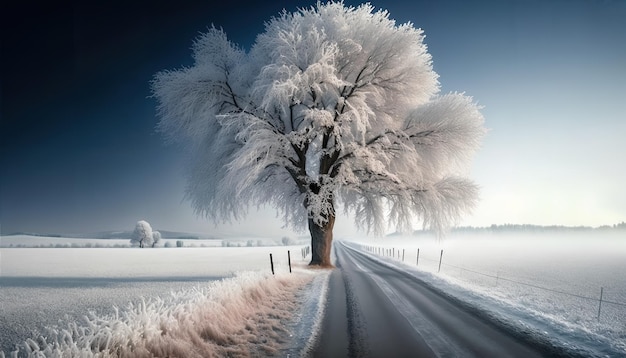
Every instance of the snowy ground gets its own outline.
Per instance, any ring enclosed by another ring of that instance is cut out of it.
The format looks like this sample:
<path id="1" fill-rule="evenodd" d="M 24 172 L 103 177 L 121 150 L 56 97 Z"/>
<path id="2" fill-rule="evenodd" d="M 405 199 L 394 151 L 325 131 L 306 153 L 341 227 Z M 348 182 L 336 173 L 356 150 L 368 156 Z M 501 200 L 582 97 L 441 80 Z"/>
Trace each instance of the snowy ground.
<path id="1" fill-rule="evenodd" d="M 370 252 L 373 257 L 412 273 L 460 299 L 489 311 L 503 319 L 546 333 L 555 340 L 566 344 L 581 345 L 595 352 L 607 352 L 626 356 L 626 281 L 623 276 L 626 271 L 626 242 L 622 232 L 608 233 L 576 233 L 558 237 L 552 234 L 480 236 L 472 235 L 456 235 L 441 242 L 427 238 L 397 238 L 361 241 L 362 247 Z M 443 252 L 441 271 L 437 272 L 442 248 Z M 602 287 L 603 301 L 600 309 L 600 293 Z M 416 257 L 418 247 L 420 251 L 419 265 Z"/>
<path id="2" fill-rule="evenodd" d="M 249 306 L 234 299 L 252 293 L 272 303 L 272 295 L 284 295 L 288 296 L 314 278 L 305 270 L 297 268 L 291 276 L 288 272 L 287 250 L 291 250 L 294 267 L 304 265 L 299 247 L 275 247 L 229 248 L 209 248 L 133 249 L 114 248 L 84 249 L 58 249 L 20 248 L 0 249 L 0 328 L 0 351 L 10 352 L 19 344 L 46 331 L 43 327 L 56 327 L 57 334 L 70 325 L 105 326 L 120 325 L 120 317 L 130 314 L 147 302 L 152 322 L 171 318 L 174 313 L 184 316 L 202 296 L 214 302 L 221 300 L 227 295 L 230 301 Z M 257 312 L 265 312 L 266 323 L 269 316 L 278 317 L 281 325 L 290 320 L 294 307 L 311 301 L 310 297 L 301 296 L 302 303 L 281 298 L 281 304 L 258 308 Z M 276 349 L 276 342 L 280 342 L 293 352 L 303 347 L 290 343 L 286 337 L 266 337 L 266 343 L 252 345 L 265 348 L 269 354 Z M 273 254 L 277 280 L 270 274 L 269 253 Z M 251 317 L 225 315 L 236 321 L 244 325 Z M 279 331 L 275 322 L 268 325 L 270 331 Z M 231 310 L 252 314 L 244 309 L 231 306 Z M 236 287 L 248 287 L 233 295 Z M 309 320 L 314 319 L 303 314 L 299 318 Z M 252 272 L 242 276 L 235 272 Z M 249 331 L 257 328 L 247 327 L 242 331 Z M 115 324 L 109 318 L 116 315 Z M 118 314 L 112 306 L 119 307 Z M 299 337 L 300 345 L 306 343 Z M 39 342 L 41 350 L 46 345 Z M 74 340 L 81 335 L 73 334 Z M 221 316 L 218 312 L 208 313 Z M 259 289 L 259 285 L 268 289 Z M 254 336 L 263 336 L 257 332 Z M 219 309 L 212 305 L 214 311 Z"/>
<path id="3" fill-rule="evenodd" d="M 1 248 L 0 253 L 0 349 L 8 352 L 41 332 L 55 332 L 47 340 L 64 342 L 66 349 L 76 349 L 80 337 L 87 337 L 98 346 L 111 344 L 109 336 L 93 332 L 109 332 L 115 327 L 136 343 L 138 331 L 146 337 L 174 322 L 185 322 L 182 327 L 198 325 L 184 317 L 205 317 L 204 321 L 217 321 L 216 317 L 226 317 L 220 329 L 231 329 L 231 344 L 265 355 L 297 355 L 310 347 L 311 324 L 319 320 L 327 275 L 304 270 L 299 247 L 270 247 L 230 248 L 205 248 L 134 249 L 126 248 L 71 249 L 38 248 Z M 394 238 L 362 240 L 358 243 L 377 259 L 412 273 L 449 294 L 487 311 L 503 320 L 544 333 L 563 344 L 577 345 L 593 351 L 626 356 L 626 284 L 623 274 L 626 270 L 626 244 L 622 234 L 583 233 L 562 237 L 536 233 L 532 237 L 471 235 L 450 237 L 441 243 L 427 238 Z M 178 347 L 194 334 L 179 336 L 167 347 L 146 346 L 148 350 Z M 287 252 L 289 248 L 296 268 L 292 276 L 287 273 Z M 269 253 L 273 253 L 278 280 L 269 273 Z M 250 306 L 260 298 L 269 305 L 255 307 L 254 312 L 239 308 Z M 599 299 L 601 286 L 603 290 L 603 302 L 598 320 Z M 444 250 L 441 272 L 437 273 L 441 249 Z M 36 341 L 29 342 L 43 349 L 52 347 Z M 198 305 L 212 308 L 204 312 L 197 311 Z M 224 309 L 227 302 L 237 302 L 236 306 Z M 92 330 L 78 332 L 82 324 Z M 229 315 L 231 311 L 244 313 L 238 316 Z M 416 267 L 418 247 L 420 251 L 419 265 Z M 384 256 L 387 251 L 395 253 L 394 257 Z M 249 324 L 255 320 L 263 323 L 255 326 Z M 240 298 L 252 296 L 251 302 Z M 194 352 L 195 346 L 184 346 Z M 249 272 L 237 277 L 236 272 Z M 202 349 L 217 349 L 211 345 Z"/>

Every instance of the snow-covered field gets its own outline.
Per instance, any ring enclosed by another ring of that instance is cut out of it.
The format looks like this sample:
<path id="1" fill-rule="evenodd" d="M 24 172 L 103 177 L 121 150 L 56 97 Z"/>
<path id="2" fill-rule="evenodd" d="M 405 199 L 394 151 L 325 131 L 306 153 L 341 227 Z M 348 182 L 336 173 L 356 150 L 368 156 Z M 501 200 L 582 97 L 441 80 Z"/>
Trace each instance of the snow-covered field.
<path id="1" fill-rule="evenodd" d="M 581 344 L 599 353 L 606 349 L 626 355 L 626 238 L 623 231 L 604 232 L 509 234 L 456 234 L 440 242 L 431 238 L 387 238 L 383 240 L 369 240 L 360 242 L 373 256 L 427 279 L 449 292 L 457 292 L 459 298 L 500 314 L 507 319 L 529 326 L 567 344 Z M 441 270 L 438 273 L 441 250 L 443 250 Z M 420 248 L 419 263 L 416 255 Z M 601 289 L 602 293 L 602 303 L 600 308 Z M 455 287 L 463 288 L 459 292 Z"/>
<path id="2" fill-rule="evenodd" d="M 307 344 L 311 321 L 320 318 L 311 316 L 322 297 L 323 277 L 302 269 L 305 263 L 300 254 L 300 246 L 286 247 L 254 247 L 246 248 L 215 247 L 139 249 L 135 248 L 0 248 L 0 351 L 9 352 L 26 342 L 37 349 L 53 349 L 52 342 L 77 356 L 82 344 L 109 347 L 115 344 L 137 345 L 140 340 L 146 350 L 179 349 L 185 352 L 207 352 L 222 349 L 216 346 L 187 346 L 187 340 L 197 334 L 219 340 L 226 337 L 207 333 L 216 327 L 202 326 L 204 331 L 179 336 L 165 346 L 150 344 L 144 338 L 174 327 L 201 327 L 194 317 L 214 323 L 231 332 L 230 344 L 260 355 L 297 353 Z M 608 354 L 626 355 L 626 239 L 621 231 L 605 233 L 570 233 L 565 236 L 543 233 L 528 236 L 509 234 L 455 235 L 441 242 L 428 238 L 413 237 L 360 240 L 359 244 L 374 257 L 416 275 L 459 299 L 487 310 L 500 318 L 536 331 L 543 332 L 556 341 Z M 315 281 L 314 297 L 297 296 L 295 301 L 287 298 L 311 281 Z M 250 325 L 251 311 L 243 308 L 259 302 L 269 302 L 269 306 L 255 307 L 261 326 Z M 288 274 L 287 250 L 291 251 L 295 274 Z M 270 274 L 269 253 L 273 253 L 276 276 Z M 295 318 L 289 333 L 284 327 L 285 322 Z M 294 309 L 304 304 L 309 308 L 298 312 Z M 438 260 L 444 249 L 440 273 Z M 41 333 L 48 336 L 43 341 L 37 338 Z M 416 267 L 418 247 L 420 251 L 419 263 Z M 604 300 L 600 308 L 600 289 Z M 211 308 L 198 311 L 199 306 Z"/>
<path id="3" fill-rule="evenodd" d="M 132 344 L 137 345 L 137 335 L 149 335 L 147 326 L 156 331 L 167 325 L 183 326 L 182 319 L 188 325 L 198 326 L 191 318 L 209 314 L 216 327 L 248 332 L 248 336 L 235 338 L 232 342 L 253 341 L 252 336 L 262 336 L 250 325 L 246 314 L 252 314 L 246 307 L 259 300 L 272 304 L 257 311 L 264 312 L 268 331 L 279 331 L 269 317 L 288 318 L 285 309 L 293 313 L 295 302 L 280 297 L 282 308 L 272 303 L 273 294 L 279 296 L 303 286 L 312 279 L 311 272 L 297 268 L 305 264 L 300 253 L 301 246 L 237 248 L 222 247 L 204 248 L 165 248 L 149 249 L 127 248 L 1 248 L 0 254 L 0 351 L 10 352 L 29 338 L 43 334 L 49 336 L 48 343 L 63 342 L 76 353 L 77 342 L 88 338 L 104 344 L 101 339 L 134 340 Z M 284 337 L 265 337 L 266 344 L 254 344 L 270 353 L 277 348 L 267 341 L 285 341 Z M 291 251 L 294 274 L 288 274 L 287 250 Z M 212 307 L 207 312 L 196 313 L 198 300 L 204 300 L 203 307 Z M 276 277 L 270 273 L 269 253 L 273 254 Z M 228 302 L 230 313 L 217 312 L 225 308 L 215 302 Z M 78 333 L 80 325 L 91 327 L 90 332 Z M 93 331 L 109 332 L 109 336 L 95 336 Z M 34 340 L 40 350 L 47 346 L 45 342 Z M 168 347 L 182 344 L 179 339 Z M 123 330 L 125 339 L 118 337 Z M 226 322 L 219 322 L 224 314 Z M 209 351 L 215 347 L 201 348 Z M 248 300 L 240 300 L 251 295 Z"/>

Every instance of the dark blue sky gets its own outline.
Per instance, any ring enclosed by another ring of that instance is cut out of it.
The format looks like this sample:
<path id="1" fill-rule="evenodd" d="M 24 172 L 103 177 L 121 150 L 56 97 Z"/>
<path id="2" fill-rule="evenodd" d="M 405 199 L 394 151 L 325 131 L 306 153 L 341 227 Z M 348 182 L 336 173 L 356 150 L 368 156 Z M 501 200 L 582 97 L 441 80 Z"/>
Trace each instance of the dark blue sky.
<path id="1" fill-rule="evenodd" d="M 184 183 L 180 154 L 175 147 L 166 146 L 156 131 L 155 101 L 150 97 L 149 81 L 156 72 L 191 64 L 190 45 L 195 36 L 212 24 L 223 28 L 233 42 L 249 48 L 266 20 L 283 10 L 312 5 L 314 1 L 178 1 L 140 3 L 116 1 L 2 4 L 2 61 L 0 166 L 0 233 L 20 231 L 56 233 L 79 233 L 133 228 L 135 221 L 145 219 L 158 229 L 210 232 L 215 226 L 197 219 L 182 198 Z M 425 30 L 427 42 L 444 91 L 464 91 L 484 106 L 490 133 L 471 173 L 483 188 L 483 201 L 466 224 L 517 223 L 596 225 L 626 220 L 625 169 L 619 158 L 624 156 L 626 128 L 626 2 L 593 0 L 403 1 L 373 1 L 372 5 L 387 9 L 398 23 L 409 21 Z M 259 222 L 267 222 L 268 213 L 261 212 L 237 227 L 220 225 L 219 230 L 258 231 Z M 281 226 L 277 220 L 265 227 L 269 233 Z"/>

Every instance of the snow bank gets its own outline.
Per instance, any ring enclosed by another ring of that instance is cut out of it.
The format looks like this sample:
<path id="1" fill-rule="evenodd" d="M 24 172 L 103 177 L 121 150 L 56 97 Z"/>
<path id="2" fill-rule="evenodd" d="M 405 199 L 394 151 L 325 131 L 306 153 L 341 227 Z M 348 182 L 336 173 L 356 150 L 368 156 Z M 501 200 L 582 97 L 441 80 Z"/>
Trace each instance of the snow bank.
<path id="1" fill-rule="evenodd" d="M 183 291 L 173 294 L 168 298 L 156 298 L 142 301 L 139 305 L 131 305 L 124 310 L 116 309 L 113 315 L 99 317 L 93 314 L 86 318 L 83 325 L 71 321 L 66 326 L 52 327 L 36 339 L 29 339 L 23 344 L 19 355 L 57 357 L 67 356 L 78 357 L 140 357 L 167 356 L 171 357 L 264 356 L 278 355 L 285 345 L 289 345 L 294 336 L 286 327 L 301 328 L 312 318 L 321 317 L 319 309 L 313 310 L 323 300 L 322 296 L 312 300 L 310 295 L 303 294 L 303 288 L 315 281 L 316 288 L 310 292 L 323 293 L 323 271 L 295 268 L 293 273 L 278 273 L 275 277 L 268 273 L 252 272 L 241 273 L 232 278 L 211 282 L 206 287 Z M 300 309 L 303 303 L 308 303 L 305 311 L 317 312 L 312 316 L 308 316 Z M 291 343 L 290 350 L 297 350 L 297 344 Z"/>

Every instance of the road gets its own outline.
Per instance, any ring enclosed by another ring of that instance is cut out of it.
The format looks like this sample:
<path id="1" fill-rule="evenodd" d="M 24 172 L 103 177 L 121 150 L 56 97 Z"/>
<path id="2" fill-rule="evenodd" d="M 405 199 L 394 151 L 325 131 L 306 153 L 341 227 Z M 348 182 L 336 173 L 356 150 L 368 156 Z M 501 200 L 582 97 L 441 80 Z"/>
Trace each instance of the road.
<path id="1" fill-rule="evenodd" d="M 337 268 L 330 275 L 327 307 L 314 357 L 543 357 L 568 356 L 545 345 L 534 343 L 502 327 L 425 284 L 415 277 L 371 259 L 368 255 L 337 241 L 333 247 Z"/>

